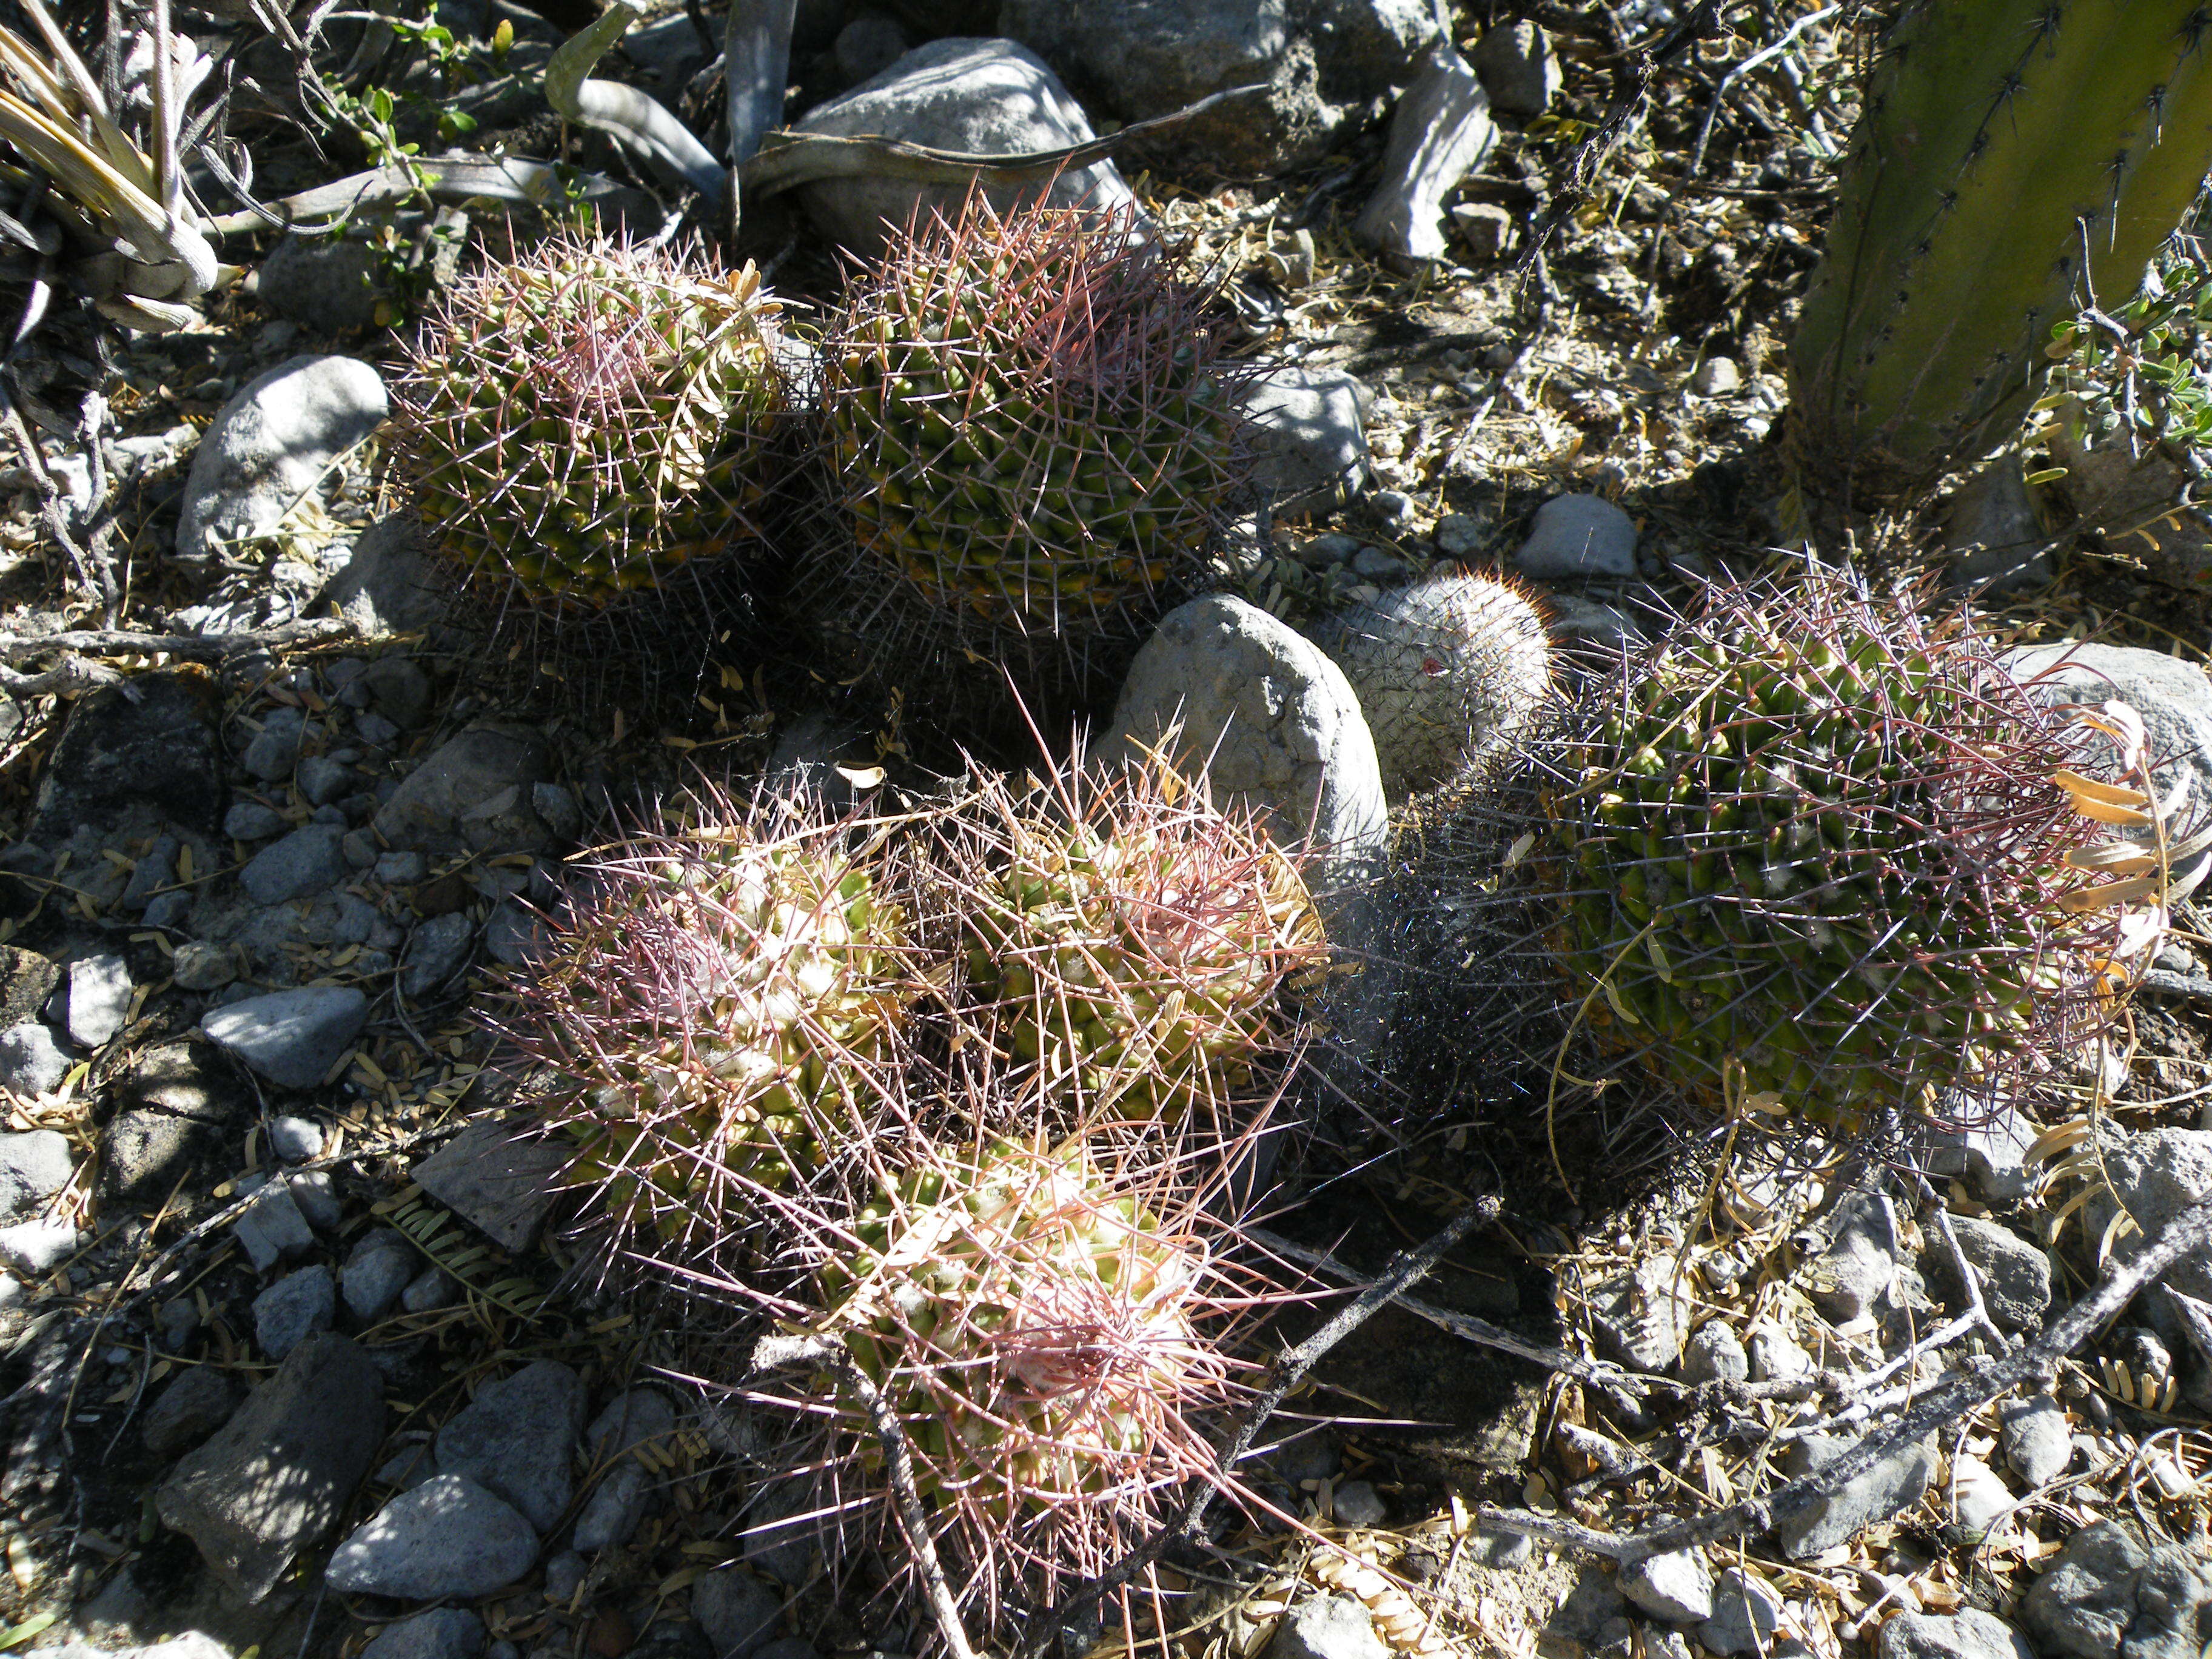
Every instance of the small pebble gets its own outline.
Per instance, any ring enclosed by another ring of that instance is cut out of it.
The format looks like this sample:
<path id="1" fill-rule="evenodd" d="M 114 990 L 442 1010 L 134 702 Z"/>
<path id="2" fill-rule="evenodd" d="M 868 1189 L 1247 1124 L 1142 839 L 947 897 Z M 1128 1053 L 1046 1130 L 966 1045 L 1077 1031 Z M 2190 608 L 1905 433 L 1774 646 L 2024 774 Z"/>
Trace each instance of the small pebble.
<path id="1" fill-rule="evenodd" d="M 1483 538 L 1480 524 L 1467 514 L 1451 514 L 1441 519 L 1436 526 L 1435 543 L 1440 553 L 1453 557 L 1468 557 L 1481 550 Z"/>
<path id="2" fill-rule="evenodd" d="M 1417 509 L 1413 498 L 1404 491 L 1391 489 L 1378 490 L 1370 499 L 1375 510 L 1386 524 L 1395 526 L 1407 523 L 1413 518 Z"/>
<path id="3" fill-rule="evenodd" d="M 190 891 L 179 890 L 164 893 L 155 898 L 148 906 L 142 919 L 147 927 L 167 930 L 180 927 L 194 904 L 193 896 Z"/>
<path id="4" fill-rule="evenodd" d="M 1692 378 L 1692 390 L 1700 397 L 1717 397 L 1727 395 L 1739 390 L 1743 381 L 1740 367 L 1733 358 L 1723 356 L 1708 358 L 1698 365 Z"/>
<path id="5" fill-rule="evenodd" d="M 374 878 L 379 884 L 389 887 L 409 887 L 422 882 L 427 876 L 427 859 L 422 852 L 411 850 L 386 852 L 377 858 L 373 867 Z"/>
<path id="6" fill-rule="evenodd" d="M 236 976 L 237 966 L 228 949 L 204 941 L 188 940 L 178 945 L 170 963 L 172 978 L 178 988 L 190 991 L 213 991 L 230 983 Z"/>
<path id="7" fill-rule="evenodd" d="M 356 775 L 351 767 L 330 756 L 310 756 L 299 762 L 295 776 L 295 787 L 302 798 L 318 808 L 331 803 L 351 788 Z"/>
<path id="8" fill-rule="evenodd" d="M 1334 1488 L 1332 1499 L 1334 1518 L 1343 1525 L 1366 1528 L 1380 1525 L 1388 1511 L 1371 1483 L 1364 1480 L 1352 1480 Z"/>
<path id="9" fill-rule="evenodd" d="M 283 1115 L 272 1119 L 268 1127 L 269 1146 L 276 1157 L 287 1163 L 304 1163 L 320 1156 L 326 1139 L 322 1127 L 313 1121 L 299 1115 Z"/>

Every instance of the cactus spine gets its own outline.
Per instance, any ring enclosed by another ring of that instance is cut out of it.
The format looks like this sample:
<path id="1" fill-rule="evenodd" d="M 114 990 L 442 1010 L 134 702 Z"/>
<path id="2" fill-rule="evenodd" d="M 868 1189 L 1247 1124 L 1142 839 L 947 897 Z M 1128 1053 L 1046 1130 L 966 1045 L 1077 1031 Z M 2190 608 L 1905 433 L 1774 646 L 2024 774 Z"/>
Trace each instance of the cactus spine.
<path id="1" fill-rule="evenodd" d="M 1808 289 L 1790 362 L 1796 451 L 1817 485 L 1841 472 L 1876 492 L 1921 484 L 2008 437 L 2033 397 L 2033 373 L 2053 325 L 2079 307 L 2085 253 L 2094 292 L 2115 303 L 2135 290 L 2151 257 L 2176 227 L 2212 165 L 2212 22 L 2195 0 L 1914 0 L 1897 23 L 1866 93 L 1823 259 Z"/>

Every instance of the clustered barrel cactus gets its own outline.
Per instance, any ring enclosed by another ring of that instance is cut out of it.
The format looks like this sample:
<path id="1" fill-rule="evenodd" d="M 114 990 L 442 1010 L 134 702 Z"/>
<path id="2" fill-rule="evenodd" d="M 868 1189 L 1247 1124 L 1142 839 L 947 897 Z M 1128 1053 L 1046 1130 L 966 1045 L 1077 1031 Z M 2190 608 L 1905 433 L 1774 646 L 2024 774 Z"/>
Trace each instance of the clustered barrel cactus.
<path id="1" fill-rule="evenodd" d="M 1547 845 L 1525 862 L 1547 896 L 1550 945 L 1586 1021 L 1603 1043 L 1670 1086 L 1716 1106 L 1755 1095 L 1811 1121 L 1863 1128 L 1887 1111 L 1921 1112 L 1953 1086 L 1987 1098 L 1994 1080 L 2079 1038 L 2109 1012 L 2100 977 L 2114 951 L 2113 917 L 2067 902 L 2090 878 L 2069 860 L 2093 832 L 2058 777 L 2077 757 L 2065 720 L 2014 684 L 1990 639 L 1961 620 L 1929 627 L 1908 607 L 1865 596 L 1840 578 L 1814 576 L 1796 593 L 1715 589 L 1704 612 L 1675 626 L 1594 702 L 1540 799 Z"/>
<path id="2" fill-rule="evenodd" d="M 766 454 L 789 399 L 777 353 L 781 310 L 750 267 L 709 276 L 659 252 L 612 243 L 556 240 L 465 277 L 438 301 L 395 391 L 394 443 L 432 540 L 473 585 L 492 586 L 542 604 L 592 611 L 623 594 L 659 586 L 680 568 L 733 550 L 759 533 L 757 510 L 766 493 Z"/>

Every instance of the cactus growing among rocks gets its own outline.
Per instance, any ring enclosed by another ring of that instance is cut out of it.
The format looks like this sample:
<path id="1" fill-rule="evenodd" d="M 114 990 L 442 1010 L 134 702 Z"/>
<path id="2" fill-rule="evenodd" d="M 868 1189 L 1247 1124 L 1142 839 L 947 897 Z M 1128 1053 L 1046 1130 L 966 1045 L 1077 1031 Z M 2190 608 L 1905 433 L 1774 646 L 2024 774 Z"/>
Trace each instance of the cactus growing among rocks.
<path id="1" fill-rule="evenodd" d="M 2086 739 L 2014 684 L 1992 641 L 1961 620 L 1925 626 L 1908 606 L 1869 599 L 1838 577 L 1817 576 L 1794 596 L 1720 589 L 1623 673 L 1569 744 L 1562 775 L 1540 792 L 1547 827 L 1527 864 L 1547 894 L 1548 942 L 1601 1044 L 1708 1104 L 1755 1097 L 1810 1121 L 1859 1128 L 1888 1111 L 1920 1112 L 1942 1091 L 1987 1099 L 2003 1079 L 2097 1029 L 2142 940 L 2092 887 L 2091 823 L 2069 792 Z"/>
<path id="2" fill-rule="evenodd" d="M 1542 617 L 1528 593 L 1515 584 L 1464 571 L 1445 571 L 1328 617 L 1316 631 L 1318 641 L 1352 684 L 1374 738 L 1385 791 L 1394 801 L 1446 782 L 1504 750 L 1528 727 L 1550 693 L 1549 646 Z"/>
<path id="3" fill-rule="evenodd" d="M 528 601 L 595 610 L 623 593 L 659 586 L 679 568 L 743 544 L 758 530 L 751 516 L 764 495 L 761 460 L 787 398 L 776 355 L 779 310 L 752 268 L 712 276 L 655 250 L 557 239 L 457 283 L 425 324 L 395 394 L 394 447 L 412 482 L 430 539 L 476 584 L 494 583 Z"/>
<path id="4" fill-rule="evenodd" d="M 1283 996 L 1316 978 L 1327 959 L 1323 927 L 1294 863 L 1249 821 L 1221 812 L 1163 763 L 1134 765 L 1092 785 L 1073 769 L 1054 787 L 1019 799 L 1002 786 L 988 786 L 963 822 L 975 837 L 967 914 L 970 979 L 1018 1060 L 1033 1066 L 1042 1090 L 1142 1121 L 1217 1114 L 1250 1084 L 1261 1063 L 1288 1048 L 1293 1027 Z"/>
<path id="5" fill-rule="evenodd" d="M 1912 0 L 1892 27 L 1886 52 L 1868 87 L 1822 261 L 1808 291 L 1790 362 L 1796 452 L 1816 485 L 1856 484 L 1876 492 L 1925 483 L 2007 438 L 2034 397 L 2033 374 L 2053 325 L 2079 308 L 2081 284 L 2115 304 L 2135 290 L 2151 258 L 2174 230 L 2212 166 L 2212 71 L 2204 10 L 2192 0 Z"/>
<path id="6" fill-rule="evenodd" d="M 801 1183 L 847 1140 L 885 1129 L 896 1110 L 896 1048 L 919 987 L 908 963 L 907 921 L 894 864 L 854 826 L 810 822 L 772 804 L 756 823 L 720 800 L 700 825 L 641 836 L 590 867 L 587 895 L 573 904 L 562 946 L 549 964 L 515 981 L 514 1031 L 540 1067 L 537 1108 L 578 1143 L 571 1179 L 596 1188 L 605 1210 L 622 1222 L 650 1228 L 665 1245 L 721 1238 L 726 1217 L 751 1212 L 760 1193 Z"/>
<path id="7" fill-rule="evenodd" d="M 1052 641 L 1050 650 L 1079 658 L 1098 635 L 1129 633 L 1195 565 L 1241 463 L 1243 427 L 1236 392 L 1246 371 L 1224 358 L 1204 320 L 1205 291 L 1178 278 L 1160 251 L 1135 239 L 1127 221 L 1101 228 L 1095 216 L 1039 207 L 999 215 L 977 196 L 957 224 L 936 218 L 898 240 L 856 289 L 836 327 L 823 402 L 855 554 L 829 564 L 823 594 L 839 608 L 889 585 L 891 610 L 875 626 L 1006 652 L 1015 641 Z"/>

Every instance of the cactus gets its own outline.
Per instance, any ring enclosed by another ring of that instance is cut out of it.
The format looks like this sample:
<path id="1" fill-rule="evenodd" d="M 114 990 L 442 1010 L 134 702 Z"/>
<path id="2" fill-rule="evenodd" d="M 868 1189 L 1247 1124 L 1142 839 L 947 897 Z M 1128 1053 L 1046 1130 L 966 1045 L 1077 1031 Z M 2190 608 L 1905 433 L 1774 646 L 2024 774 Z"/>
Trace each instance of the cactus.
<path id="1" fill-rule="evenodd" d="M 445 296 L 419 336 L 395 392 L 394 442 L 432 539 L 473 583 L 497 583 L 527 600 L 593 610 L 626 592 L 657 587 L 678 568 L 742 544 L 757 532 L 751 516 L 764 495 L 760 461 L 787 398 L 775 354 L 779 308 L 751 267 L 712 277 L 657 252 L 611 243 L 561 240 L 465 278 Z"/>
<path id="2" fill-rule="evenodd" d="M 1808 1121 L 1856 1129 L 1891 1109 L 1911 1113 L 1954 1085 L 1980 1099 L 2022 1065 L 2078 1039 L 2110 1013 L 2101 975 L 2118 952 L 2111 917 L 2071 902 L 2089 878 L 2070 861 L 2095 827 L 2075 813 L 2059 775 L 2076 761 L 2063 714 L 2042 708 L 2006 673 L 1993 642 L 1962 621 L 1929 628 L 1905 605 L 1871 600 L 1830 576 L 1790 597 L 1717 589 L 1703 616 L 1678 623 L 1601 699 L 1571 747 L 1565 777 L 1541 795 L 1549 842 L 1528 863 L 1549 893 L 1550 945 L 1569 974 L 1571 996 L 1607 1047 L 1707 1104 L 1761 1096 Z"/>
<path id="3" fill-rule="evenodd" d="M 1203 322 L 1204 291 L 1177 279 L 1158 249 L 1136 242 L 1127 221 L 1101 230 L 1095 216 L 1038 207 L 998 214 L 978 195 L 956 225 L 937 217 L 895 242 L 845 308 L 829 362 L 823 405 L 858 559 L 830 574 L 833 590 L 884 580 L 937 632 L 997 647 L 1015 638 L 1060 640 L 1072 653 L 1099 633 L 1128 632 L 1197 562 L 1241 460 L 1242 416 L 1234 393 L 1245 371 L 1225 360 Z"/>
<path id="4" fill-rule="evenodd" d="M 1231 1280 L 1209 1243 L 1227 1233 L 1186 1188 L 1134 1165 L 1103 1164 L 1079 1139 L 1055 1148 L 1006 1143 L 926 1157 L 885 1185 L 848 1232 L 826 1241 L 815 1284 L 816 1330 L 842 1343 L 899 1414 L 914 1453 L 916 1482 L 962 1595 L 992 1628 L 1010 1590 L 1033 1606 L 1151 1531 L 1182 1480 L 1222 1476 L 1205 1432 L 1208 1417 L 1231 1401 L 1238 1368 L 1224 1353 L 1252 1302 L 1249 1288 Z M 835 1401 L 830 1449 L 816 1454 L 838 1495 L 839 1523 L 881 1522 L 859 1494 L 884 1496 L 879 1447 L 866 1414 L 833 1376 L 809 1380 L 793 1405 L 811 1415 Z"/>
<path id="5" fill-rule="evenodd" d="M 1079 771 L 1023 801 L 1000 786 L 986 787 L 966 817 L 981 844 L 967 906 L 970 982 L 992 1004 L 999 1032 L 1048 1095 L 1071 1095 L 1095 1112 L 1112 1109 L 1135 1121 L 1180 1122 L 1196 1108 L 1210 1116 L 1249 1085 L 1261 1062 L 1287 1048 L 1293 1027 L 1282 994 L 1311 984 L 1327 962 L 1323 927 L 1294 865 L 1250 821 L 1220 812 L 1162 763 L 1131 768 L 1088 788 Z"/>
<path id="6" fill-rule="evenodd" d="M 1446 571 L 1326 619 L 1316 638 L 1353 686 L 1374 738 L 1385 790 L 1392 801 L 1446 783 L 1506 750 L 1528 726 L 1550 693 L 1549 647 L 1543 621 L 1530 595 L 1514 584 L 1463 571 Z"/>
<path id="7" fill-rule="evenodd" d="M 2212 168 L 2212 25 L 2196 0 L 1912 0 L 1897 22 L 1865 94 L 1823 258 L 1808 289 L 1791 358 L 1795 451 L 1805 466 L 1879 491 L 1923 483 L 2009 437 L 2034 395 L 2033 373 L 2053 325 L 2078 309 L 2081 282 L 2114 304 L 2132 293 Z"/>
<path id="8" fill-rule="evenodd" d="M 514 981 L 514 1034 L 541 1066 L 537 1109 L 577 1143 L 569 1179 L 597 1190 L 603 1212 L 673 1244 L 695 1232 L 711 1243 L 725 1231 L 725 1218 L 750 1212 L 759 1193 L 801 1183 L 839 1145 L 881 1122 L 893 1092 L 884 1078 L 918 987 L 906 963 L 907 918 L 884 860 L 854 853 L 844 825 L 751 823 L 720 801 L 702 825 L 641 835 L 588 869 L 588 896 L 573 906 L 561 947 L 550 964 Z"/>

